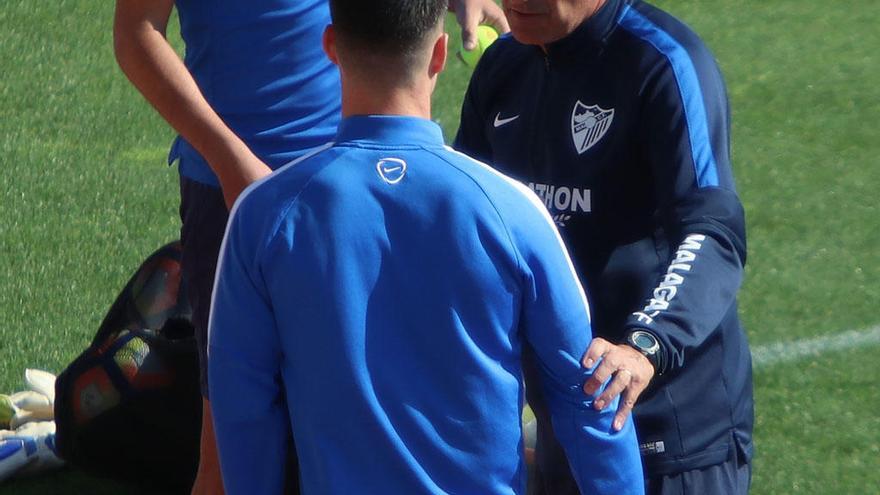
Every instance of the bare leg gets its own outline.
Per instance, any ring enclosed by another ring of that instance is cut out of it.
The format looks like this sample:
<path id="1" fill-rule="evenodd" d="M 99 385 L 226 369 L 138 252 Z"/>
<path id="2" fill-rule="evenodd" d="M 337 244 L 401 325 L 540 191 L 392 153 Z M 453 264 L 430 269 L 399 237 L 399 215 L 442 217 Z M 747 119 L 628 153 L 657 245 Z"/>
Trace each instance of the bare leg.
<path id="1" fill-rule="evenodd" d="M 192 489 L 192 495 L 222 495 L 224 492 L 214 429 L 210 403 L 208 399 L 203 398 L 203 408 L 199 466 L 195 482 Z"/>

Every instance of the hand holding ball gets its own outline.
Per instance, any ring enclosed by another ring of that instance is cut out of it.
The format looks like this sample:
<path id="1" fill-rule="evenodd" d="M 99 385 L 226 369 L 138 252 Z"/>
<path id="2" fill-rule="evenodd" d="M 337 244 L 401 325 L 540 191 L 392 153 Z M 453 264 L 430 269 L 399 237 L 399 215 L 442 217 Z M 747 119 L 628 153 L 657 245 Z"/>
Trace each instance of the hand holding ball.
<path id="1" fill-rule="evenodd" d="M 462 61 L 468 66 L 472 68 L 476 66 L 483 53 L 499 36 L 495 29 L 486 25 L 480 25 L 477 29 L 477 46 L 472 50 L 466 50 L 462 44 L 459 50 L 459 55 Z"/>

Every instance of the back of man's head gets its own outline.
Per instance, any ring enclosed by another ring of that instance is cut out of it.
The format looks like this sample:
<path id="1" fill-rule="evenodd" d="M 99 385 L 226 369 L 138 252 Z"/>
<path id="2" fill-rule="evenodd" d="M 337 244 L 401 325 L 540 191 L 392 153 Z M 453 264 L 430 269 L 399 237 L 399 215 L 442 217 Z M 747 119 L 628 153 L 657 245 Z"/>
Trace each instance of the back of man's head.
<path id="1" fill-rule="evenodd" d="M 330 9 L 340 60 L 350 68 L 359 69 L 372 69 L 379 78 L 382 70 L 395 69 L 399 71 L 418 70 L 424 61 L 424 54 L 429 52 L 441 27 L 448 1 L 442 0 L 330 0 Z M 383 63 L 377 68 L 374 63 Z"/>

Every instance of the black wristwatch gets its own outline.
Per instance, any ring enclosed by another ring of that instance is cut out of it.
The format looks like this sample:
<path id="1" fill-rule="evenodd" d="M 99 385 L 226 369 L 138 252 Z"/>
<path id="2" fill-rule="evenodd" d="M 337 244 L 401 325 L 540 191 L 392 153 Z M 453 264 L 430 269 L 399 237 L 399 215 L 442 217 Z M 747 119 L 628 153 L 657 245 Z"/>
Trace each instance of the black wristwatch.
<path id="1" fill-rule="evenodd" d="M 645 330 L 633 330 L 627 336 L 626 343 L 644 355 L 651 363 L 654 368 L 657 375 L 661 375 L 664 371 L 663 366 L 660 342 L 654 334 Z"/>

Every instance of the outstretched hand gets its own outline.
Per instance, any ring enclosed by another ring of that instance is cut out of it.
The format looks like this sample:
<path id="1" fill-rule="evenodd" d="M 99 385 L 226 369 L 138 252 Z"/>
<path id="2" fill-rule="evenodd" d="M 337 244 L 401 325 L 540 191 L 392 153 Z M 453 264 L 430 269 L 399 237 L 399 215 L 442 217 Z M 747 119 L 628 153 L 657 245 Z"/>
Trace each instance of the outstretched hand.
<path id="1" fill-rule="evenodd" d="M 449 0 L 449 10 L 454 12 L 462 29 L 462 44 L 466 50 L 473 50 L 477 44 L 477 27 L 482 24 L 492 25 L 500 33 L 507 33 L 510 29 L 508 23 L 501 8 L 492 0 Z"/>
<path id="2" fill-rule="evenodd" d="M 587 368 L 592 368 L 601 359 L 599 366 L 595 369 L 591 378 L 585 382 L 583 389 L 587 395 L 595 395 L 605 381 L 613 375 L 613 379 L 604 390 L 594 401 L 594 407 L 598 410 L 604 410 L 619 394 L 621 398 L 613 423 L 614 430 L 618 432 L 622 429 L 638 398 L 648 385 L 654 374 L 654 369 L 649 360 L 635 349 L 627 345 L 617 345 L 597 336 L 592 342 L 581 363 Z"/>

